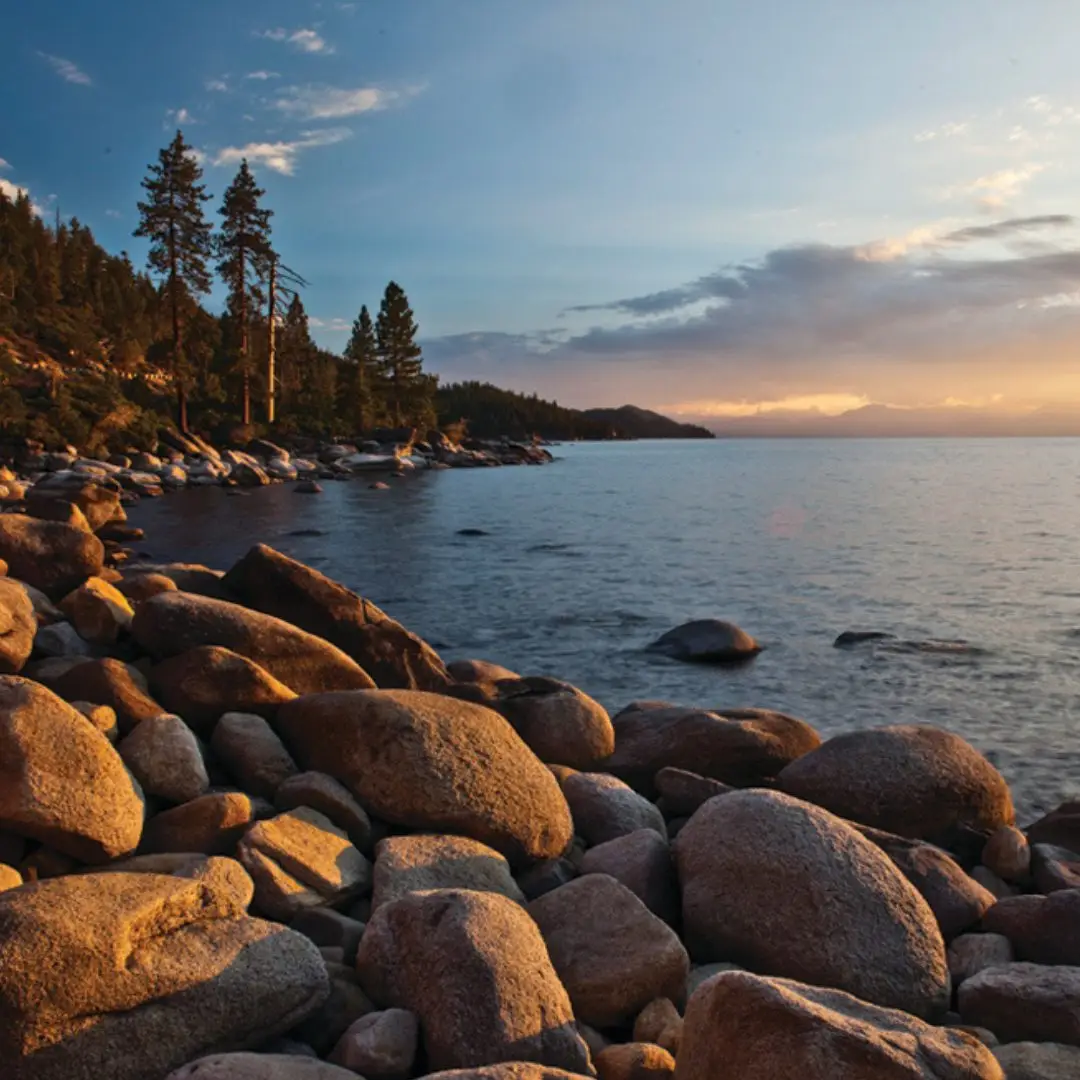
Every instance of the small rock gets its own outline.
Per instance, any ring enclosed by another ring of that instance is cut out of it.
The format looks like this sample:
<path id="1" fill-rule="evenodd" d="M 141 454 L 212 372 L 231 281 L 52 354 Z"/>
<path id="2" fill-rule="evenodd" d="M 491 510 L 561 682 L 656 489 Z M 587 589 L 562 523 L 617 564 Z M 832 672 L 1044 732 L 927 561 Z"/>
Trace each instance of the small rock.
<path id="1" fill-rule="evenodd" d="M 1031 850 L 1031 867 L 1034 886 L 1041 893 L 1046 894 L 1064 889 L 1080 888 L 1080 855 L 1067 849 L 1046 844 L 1035 844 Z"/>
<path id="2" fill-rule="evenodd" d="M 719 620 L 706 619 L 688 622 L 666 633 L 647 647 L 647 651 L 661 654 L 680 661 L 704 663 L 730 663 L 748 660 L 761 651 L 761 646 L 747 633 L 732 623 Z"/>
<path id="3" fill-rule="evenodd" d="M 47 625 L 39 626 L 34 637 L 32 647 L 34 652 L 39 656 L 49 658 L 67 658 L 88 659 L 98 654 L 100 650 L 83 639 L 69 622 L 62 621 Z"/>
<path id="4" fill-rule="evenodd" d="M 1001 934 L 993 933 L 974 933 L 958 936 L 948 947 L 948 963 L 953 985 L 957 986 L 987 968 L 1012 963 L 1015 958 L 1012 946 L 1008 938 Z"/>
<path id="5" fill-rule="evenodd" d="M 666 818 L 691 817 L 708 799 L 737 790 L 717 780 L 702 776 L 684 769 L 665 767 L 658 772 L 655 779 L 655 788 L 659 795 L 658 804 Z"/>
<path id="6" fill-rule="evenodd" d="M 591 848 L 585 853 L 581 865 L 581 874 L 606 874 L 618 881 L 638 897 L 654 915 L 673 925 L 680 917 L 680 899 L 671 850 L 667 842 L 652 829 L 642 829 Z M 642 1041 L 657 1041 L 651 1038 Z"/>
<path id="7" fill-rule="evenodd" d="M 579 874 L 577 866 L 569 858 L 558 858 L 545 860 L 535 864 L 517 876 L 516 881 L 527 900 L 533 900 L 575 879 Z"/>
<path id="8" fill-rule="evenodd" d="M 971 878 L 984 888 L 997 899 L 1013 896 L 1019 892 L 1018 888 L 1007 883 L 985 866 L 977 865 L 971 872 Z"/>
<path id="9" fill-rule="evenodd" d="M 211 740 L 212 749 L 243 789 L 250 794 L 271 798 L 282 783 L 298 772 L 296 765 L 278 736 L 262 716 L 234 712 L 223 715 L 215 727 Z"/>
<path id="10" fill-rule="evenodd" d="M 484 684 L 492 686 L 502 680 L 515 680 L 521 678 L 518 674 L 497 664 L 482 660 L 456 660 L 447 665 L 448 672 L 457 682 L 473 684 Z"/>
<path id="11" fill-rule="evenodd" d="M 1027 833 L 1030 843 L 1043 843 L 1055 845 L 1074 851 L 1080 850 L 1080 801 L 1070 801 L 1062 804 L 1029 827 Z"/>
<path id="12" fill-rule="evenodd" d="M 318 494 L 322 493 L 323 489 L 316 481 L 309 479 L 299 481 L 294 488 L 294 493 L 303 494 Z"/>
<path id="13" fill-rule="evenodd" d="M 326 967 L 331 980 L 330 995 L 320 1008 L 292 1032 L 296 1037 L 311 1045 L 318 1055 L 326 1057 L 351 1025 L 364 1016 L 374 1011 L 375 1007 L 359 985 L 359 979 L 352 967 L 326 960 Z"/>
<path id="14" fill-rule="evenodd" d="M 354 846 L 364 853 L 370 852 L 372 845 L 372 824 L 366 813 L 345 787 L 326 774 L 315 772 L 303 772 L 289 777 L 277 787 L 274 798 L 275 809 L 284 811 L 306 806 L 318 811 L 346 833 Z"/>
<path id="15" fill-rule="evenodd" d="M 1039 965 L 1025 962 L 985 969 L 962 984 L 958 992 L 959 1011 L 965 1022 L 990 1029 L 1004 1042 L 1053 1042 L 1080 1046 L 1080 967 Z"/>
<path id="16" fill-rule="evenodd" d="M 1080 1074 L 1080 1047 L 1051 1043 L 1020 1042 L 997 1047 L 993 1051 L 1008 1080 L 1075 1080 Z"/>
<path id="17" fill-rule="evenodd" d="M 876 631 L 849 631 L 841 632 L 833 643 L 835 648 L 849 648 L 860 644 L 892 639 L 895 635 L 886 632 Z"/>
<path id="18" fill-rule="evenodd" d="M 141 676 L 132 668 L 113 657 L 81 662 L 51 681 L 51 689 L 69 701 L 85 701 L 108 706 L 114 710 L 122 733 L 127 734 L 140 722 L 161 715 L 166 712 L 148 693 Z"/>
<path id="19" fill-rule="evenodd" d="M 661 1080 L 665 1077 L 673 1077 L 675 1072 L 675 1059 L 668 1051 L 656 1045 L 640 1042 L 613 1045 L 598 1053 L 594 1062 L 599 1080 Z"/>
<path id="20" fill-rule="evenodd" d="M 981 863 L 1003 880 L 1010 883 L 1020 885 L 1028 880 L 1031 860 L 1031 850 L 1026 836 L 1013 826 L 1002 826 L 991 835 L 983 849 L 981 857 Z"/>
<path id="21" fill-rule="evenodd" d="M 13 867 L 6 864 L 0 863 L 0 892 L 2 892 L 19 887 L 23 884 L 23 877 L 21 873 Z"/>
<path id="22" fill-rule="evenodd" d="M 1012 944 L 1018 959 L 1048 964 L 1058 963 L 1080 966 L 1080 889 L 1064 889 L 1045 896 L 1030 895 L 1011 897 L 1000 900 L 984 915 L 982 926 L 984 930 L 1004 935 Z"/>
<path id="23" fill-rule="evenodd" d="M 119 754 L 147 794 L 158 797 L 172 803 L 185 803 L 204 795 L 209 787 L 209 779 L 196 736 L 179 717 L 167 713 L 139 723 L 117 746 Z"/>
<path id="24" fill-rule="evenodd" d="M 384 1011 L 370 1013 L 353 1023 L 338 1042 L 330 1056 L 330 1061 L 362 1075 L 368 1080 L 409 1080 L 418 1048 L 419 1028 L 416 1016 L 405 1009 L 389 1009 Z"/>
<path id="25" fill-rule="evenodd" d="M 237 842 L 258 817 L 269 816 L 270 810 L 246 794 L 239 792 L 218 792 L 204 795 L 197 799 L 157 814 L 147 822 L 140 847 L 146 853 L 178 852 L 226 855 L 232 853 Z"/>
<path id="26" fill-rule="evenodd" d="M 165 575 L 151 572 L 137 572 L 126 575 L 117 585 L 118 590 L 126 596 L 130 603 L 134 606 L 162 592 L 177 591 L 177 587 L 174 581 Z"/>
<path id="27" fill-rule="evenodd" d="M 71 702 L 72 706 L 84 716 L 115 745 L 119 739 L 119 730 L 115 710 L 108 706 L 98 705 L 88 702 Z"/>
<path id="28" fill-rule="evenodd" d="M 633 1029 L 633 1041 L 651 1043 L 661 1047 L 674 1057 L 677 1057 L 682 1035 L 683 1019 L 671 999 L 659 998 L 647 1005 L 639 1014 L 635 1021 Z"/>
<path id="29" fill-rule="evenodd" d="M 666 841 L 667 831 L 663 816 L 657 807 L 620 780 L 606 773 L 571 773 L 562 782 L 562 789 L 572 815 L 576 832 L 591 846 L 601 844 L 644 828 L 651 829 Z"/>

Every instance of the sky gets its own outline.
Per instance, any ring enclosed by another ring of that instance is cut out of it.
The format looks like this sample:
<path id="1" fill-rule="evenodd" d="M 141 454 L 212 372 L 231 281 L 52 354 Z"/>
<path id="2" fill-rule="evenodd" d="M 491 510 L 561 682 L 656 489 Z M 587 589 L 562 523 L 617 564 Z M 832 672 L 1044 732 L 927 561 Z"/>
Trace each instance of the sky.
<path id="1" fill-rule="evenodd" d="M 1080 9 L 1074 0 L 908 0 L 904 4 L 850 0 L 496 0 L 191 0 L 174 6 L 133 0 L 39 0 L 5 7 L 0 70 L 0 189 L 26 188 L 44 213 L 79 217 L 107 247 L 145 259 L 145 243 L 132 238 L 142 175 L 179 126 L 202 157 L 213 208 L 245 155 L 266 192 L 282 260 L 312 282 L 303 296 L 319 343 L 340 350 L 362 302 L 375 308 L 389 278 L 405 286 L 417 314 L 428 366 L 444 379 L 479 378 L 579 406 L 636 404 L 695 419 L 837 413 L 867 405 L 1021 413 L 1080 404 Z"/>

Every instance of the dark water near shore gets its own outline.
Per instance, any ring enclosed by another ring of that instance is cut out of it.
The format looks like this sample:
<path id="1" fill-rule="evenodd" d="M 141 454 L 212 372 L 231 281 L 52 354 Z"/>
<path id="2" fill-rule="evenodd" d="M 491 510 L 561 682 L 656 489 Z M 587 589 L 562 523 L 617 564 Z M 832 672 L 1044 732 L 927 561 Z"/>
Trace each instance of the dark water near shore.
<path id="1" fill-rule="evenodd" d="M 129 516 L 149 534 L 139 549 L 159 560 L 183 560 L 225 568 L 255 541 L 265 541 L 361 591 L 441 649 L 445 658 L 482 657 L 527 674 L 552 674 L 577 684 L 613 710 L 641 697 L 714 707 L 756 705 L 794 712 L 827 734 L 882 723 L 933 722 L 960 733 L 989 755 L 1010 780 L 1023 815 L 1030 817 L 1080 789 L 1080 471 L 1080 440 L 815 441 L 569 444 L 552 467 L 435 471 L 392 482 L 391 491 L 370 491 L 367 481 L 325 482 L 322 496 L 301 496 L 283 484 L 237 499 L 211 487 L 142 502 Z M 732 618 L 767 646 L 756 662 L 736 670 L 688 666 L 644 655 L 641 648 L 669 627 L 694 617 Z M 938 652 L 832 648 L 837 633 L 852 628 L 890 631 L 907 640 L 963 639 L 970 650 Z M 458 536 L 460 529 L 483 529 L 488 536 Z"/>

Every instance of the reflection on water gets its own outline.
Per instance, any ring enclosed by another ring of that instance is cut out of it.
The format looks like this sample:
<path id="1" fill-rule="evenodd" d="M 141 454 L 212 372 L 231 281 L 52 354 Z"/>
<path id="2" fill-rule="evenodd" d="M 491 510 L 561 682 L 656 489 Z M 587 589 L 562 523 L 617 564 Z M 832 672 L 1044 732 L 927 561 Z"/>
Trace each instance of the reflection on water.
<path id="1" fill-rule="evenodd" d="M 638 697 L 717 707 L 751 704 L 789 710 L 829 733 L 860 725 L 926 721 L 953 728 L 989 754 L 1012 781 L 1019 802 L 1029 814 L 1080 790 L 1080 751 L 1072 737 L 1080 687 L 1080 440 L 804 441 L 570 445 L 553 467 L 443 471 L 393 481 L 390 491 L 374 491 L 363 481 L 325 484 L 322 496 L 300 496 L 287 484 L 232 498 L 219 489 L 203 489 L 142 503 L 130 516 L 149 533 L 143 548 L 156 557 L 225 566 L 262 539 L 361 591 L 454 658 L 480 655 L 526 673 L 550 673 L 574 682 L 614 709 Z M 641 653 L 642 646 L 678 622 L 711 615 L 735 620 L 768 646 L 755 663 L 733 671 L 689 667 Z M 903 642 L 967 642 L 968 648 L 833 648 L 834 638 L 845 629 L 887 630 Z"/>

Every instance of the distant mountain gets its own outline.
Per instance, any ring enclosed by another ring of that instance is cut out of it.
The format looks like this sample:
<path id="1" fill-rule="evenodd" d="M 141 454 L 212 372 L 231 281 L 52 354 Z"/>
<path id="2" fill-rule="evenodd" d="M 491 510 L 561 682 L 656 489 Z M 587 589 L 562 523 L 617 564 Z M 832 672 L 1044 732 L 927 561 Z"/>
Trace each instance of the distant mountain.
<path id="1" fill-rule="evenodd" d="M 661 414 L 632 405 L 625 405 L 618 408 L 597 408 L 584 410 L 584 415 L 590 419 L 608 425 L 613 436 L 640 439 L 715 439 L 714 433 L 705 427 L 679 422 Z"/>

